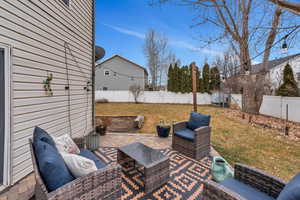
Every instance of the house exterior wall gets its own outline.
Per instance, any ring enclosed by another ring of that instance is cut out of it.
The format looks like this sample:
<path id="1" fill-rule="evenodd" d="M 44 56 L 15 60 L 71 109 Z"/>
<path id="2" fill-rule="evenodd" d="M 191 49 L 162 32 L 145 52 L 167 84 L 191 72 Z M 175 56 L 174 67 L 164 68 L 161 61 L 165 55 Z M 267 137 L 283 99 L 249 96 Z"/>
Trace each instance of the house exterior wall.
<path id="1" fill-rule="evenodd" d="M 287 62 L 281 64 L 276 67 L 272 68 L 269 73 L 270 74 L 270 78 L 273 88 L 274 92 L 283 82 L 283 72 L 284 68 L 288 62 L 293 69 L 294 75 L 294 77 L 298 84 L 299 89 L 300 87 L 300 56 L 299 56 L 295 58 L 290 60 L 291 61 Z"/>
<path id="2" fill-rule="evenodd" d="M 144 90 L 147 79 L 147 76 L 144 70 L 129 62 L 119 57 L 115 57 L 103 63 L 98 65 L 96 68 L 96 72 L 95 83 L 96 90 L 101 90 L 105 87 L 109 90 L 129 90 L 130 86 L 135 84 L 140 85 Z M 105 71 L 109 71 L 109 76 L 105 76 Z M 132 79 L 131 77 L 137 77 Z"/>
<path id="3" fill-rule="evenodd" d="M 48 131 L 53 137 L 72 132 L 72 137 L 79 137 L 92 131 L 92 91 L 87 92 L 84 88 L 91 79 L 92 69 L 93 35 L 93 0 L 70 0 L 70 5 L 68 6 L 61 0 L 42 1 L 38 0 L 27 1 L 7 0 L 0 0 L 0 42 L 11 47 L 11 138 L 10 145 L 11 149 L 10 168 L 11 184 L 15 183 L 33 171 L 29 149 L 28 139 L 31 138 L 35 126 L 39 126 Z M 43 82 L 51 72 L 54 76 L 51 85 L 53 92 L 53 96 L 47 96 L 44 90 Z M 64 88 L 68 83 L 69 76 L 70 90 L 70 108 L 69 110 L 68 91 Z M 71 116 L 71 123 L 69 123 L 69 112 Z M 69 125 L 71 124 L 71 132 Z"/>

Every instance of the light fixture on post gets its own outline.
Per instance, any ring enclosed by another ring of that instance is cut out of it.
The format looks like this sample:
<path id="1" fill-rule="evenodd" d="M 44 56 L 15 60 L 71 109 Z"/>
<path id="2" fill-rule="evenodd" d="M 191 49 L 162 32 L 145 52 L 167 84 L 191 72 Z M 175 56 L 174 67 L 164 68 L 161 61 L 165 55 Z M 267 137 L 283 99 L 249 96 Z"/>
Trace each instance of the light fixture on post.
<path id="1" fill-rule="evenodd" d="M 281 47 L 282 52 L 283 54 L 287 54 L 288 52 L 287 38 L 287 34 L 284 38 L 284 41 Z"/>

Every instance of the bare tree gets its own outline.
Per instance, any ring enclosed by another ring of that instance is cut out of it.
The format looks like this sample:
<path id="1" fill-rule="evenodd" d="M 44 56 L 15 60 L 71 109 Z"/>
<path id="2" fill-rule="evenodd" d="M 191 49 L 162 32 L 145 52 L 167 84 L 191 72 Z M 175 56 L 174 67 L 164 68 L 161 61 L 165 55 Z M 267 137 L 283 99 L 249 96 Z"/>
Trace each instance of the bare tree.
<path id="1" fill-rule="evenodd" d="M 285 9 L 286 9 L 291 12 L 295 14 L 300 16 L 300 3 L 293 2 L 281 0 L 268 0 L 271 2 L 278 5 L 279 6 L 280 6 Z"/>
<path id="2" fill-rule="evenodd" d="M 143 88 L 139 85 L 137 84 L 133 84 L 135 85 L 131 85 L 129 89 L 129 90 L 132 94 L 134 98 L 136 104 L 137 102 L 138 104 L 138 99 L 143 92 Z"/>
<path id="3" fill-rule="evenodd" d="M 191 6 L 197 13 L 197 26 L 205 25 L 208 26 L 213 26 L 215 29 L 215 34 L 212 36 L 207 34 L 200 37 L 203 43 L 208 44 L 219 42 L 222 44 L 227 43 L 232 48 L 239 59 L 241 68 L 240 70 L 243 89 L 243 111 L 250 113 L 258 113 L 261 105 L 266 86 L 266 75 L 268 71 L 268 63 L 271 51 L 276 37 L 285 34 L 289 26 L 284 26 L 287 24 L 291 25 L 292 21 L 291 19 L 287 20 L 283 24 L 282 17 L 283 13 L 281 7 L 276 7 L 261 0 L 180 0 L 176 0 L 186 5 Z M 263 58 L 263 63 L 259 73 L 253 74 L 251 69 L 253 58 Z M 161 3 L 166 2 L 170 0 L 157 0 Z"/>
<path id="4" fill-rule="evenodd" d="M 239 93 L 241 92 L 241 88 L 239 82 L 239 78 L 238 78 L 240 70 L 239 67 L 240 65 L 238 56 L 234 54 L 233 50 L 228 50 L 221 55 L 216 57 L 213 63 L 214 66 L 218 67 L 219 70 L 221 75 L 222 81 L 222 88 L 229 92 L 230 94 L 235 93 Z"/>
<path id="5" fill-rule="evenodd" d="M 144 47 L 144 53 L 147 59 L 147 61 L 151 76 L 151 83 L 154 90 L 155 90 L 159 87 L 158 86 L 162 84 L 162 82 L 166 76 L 167 66 L 168 68 L 168 63 L 167 63 L 171 54 L 168 45 L 168 39 L 164 36 L 160 34 L 156 31 L 154 29 L 150 29 L 146 35 Z"/>

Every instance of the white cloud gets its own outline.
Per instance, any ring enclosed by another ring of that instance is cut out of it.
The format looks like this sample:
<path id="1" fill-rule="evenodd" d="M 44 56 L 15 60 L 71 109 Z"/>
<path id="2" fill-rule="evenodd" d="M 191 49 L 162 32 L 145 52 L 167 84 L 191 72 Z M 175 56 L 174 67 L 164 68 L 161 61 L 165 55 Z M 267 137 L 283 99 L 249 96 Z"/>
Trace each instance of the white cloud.
<path id="1" fill-rule="evenodd" d="M 170 40 L 170 45 L 174 46 L 178 48 L 187 49 L 193 51 L 200 52 L 205 54 L 214 55 L 221 55 L 222 53 L 211 49 L 205 48 L 201 48 L 193 45 L 185 41 L 179 40 Z M 133 36 L 140 39 L 145 39 L 145 34 L 142 34 L 142 33 L 130 30 L 116 26 L 106 24 L 102 24 L 120 33 L 128 35 Z"/>
<path id="2" fill-rule="evenodd" d="M 108 27 L 118 32 L 128 35 L 132 36 L 142 39 L 146 38 L 145 37 L 145 35 L 141 33 L 134 31 L 133 31 L 126 29 L 116 26 L 105 24 L 103 24 L 103 25 Z"/>

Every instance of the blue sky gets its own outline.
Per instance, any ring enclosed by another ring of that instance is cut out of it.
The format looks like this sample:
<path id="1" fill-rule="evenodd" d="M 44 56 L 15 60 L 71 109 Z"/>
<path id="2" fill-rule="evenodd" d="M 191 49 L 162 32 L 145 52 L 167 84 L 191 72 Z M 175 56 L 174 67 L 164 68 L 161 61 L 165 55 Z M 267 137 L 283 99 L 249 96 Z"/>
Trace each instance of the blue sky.
<path id="1" fill-rule="evenodd" d="M 172 50 L 181 61 L 184 66 L 196 60 L 198 67 L 202 67 L 206 60 L 211 63 L 213 59 L 227 49 L 226 44 L 214 44 L 213 46 L 202 48 L 198 39 L 202 36 L 207 38 L 214 35 L 216 29 L 209 25 L 196 28 L 190 28 L 194 24 L 195 12 L 190 8 L 173 4 L 168 4 L 152 6 L 147 5 L 148 0 L 96 0 L 96 44 L 105 48 L 106 54 L 105 59 L 113 55 L 118 54 L 127 58 L 143 66 L 147 67 L 145 57 L 143 53 L 144 35 L 151 27 L 168 37 L 170 46 Z M 271 59 L 283 56 L 280 52 L 279 45 L 272 50 Z M 299 53 L 299 44 L 290 49 L 289 54 Z M 253 14 L 259 17 L 263 14 L 258 11 Z M 261 61 L 261 58 L 258 58 L 252 62 L 257 63 Z M 257 52 L 252 52 L 252 56 L 257 54 Z M 298 23 L 300 18 L 296 18 Z M 294 20 L 296 16 L 292 16 Z"/>
<path id="2" fill-rule="evenodd" d="M 168 37 L 170 47 L 175 53 L 177 57 L 181 60 L 182 64 L 189 64 L 195 60 L 199 66 L 203 65 L 206 59 L 210 60 L 223 51 L 223 49 L 217 48 L 200 48 L 200 44 L 197 40 L 197 29 L 191 28 L 194 16 L 192 11 L 188 8 L 169 4 L 161 6 L 150 6 L 147 4 L 147 0 L 98 0 L 96 3 L 96 44 L 105 48 L 106 52 L 105 58 L 118 54 L 127 58 L 141 65 L 146 67 L 146 60 L 143 53 L 144 35 L 151 27 Z M 202 30 L 211 34 L 214 30 Z"/>

